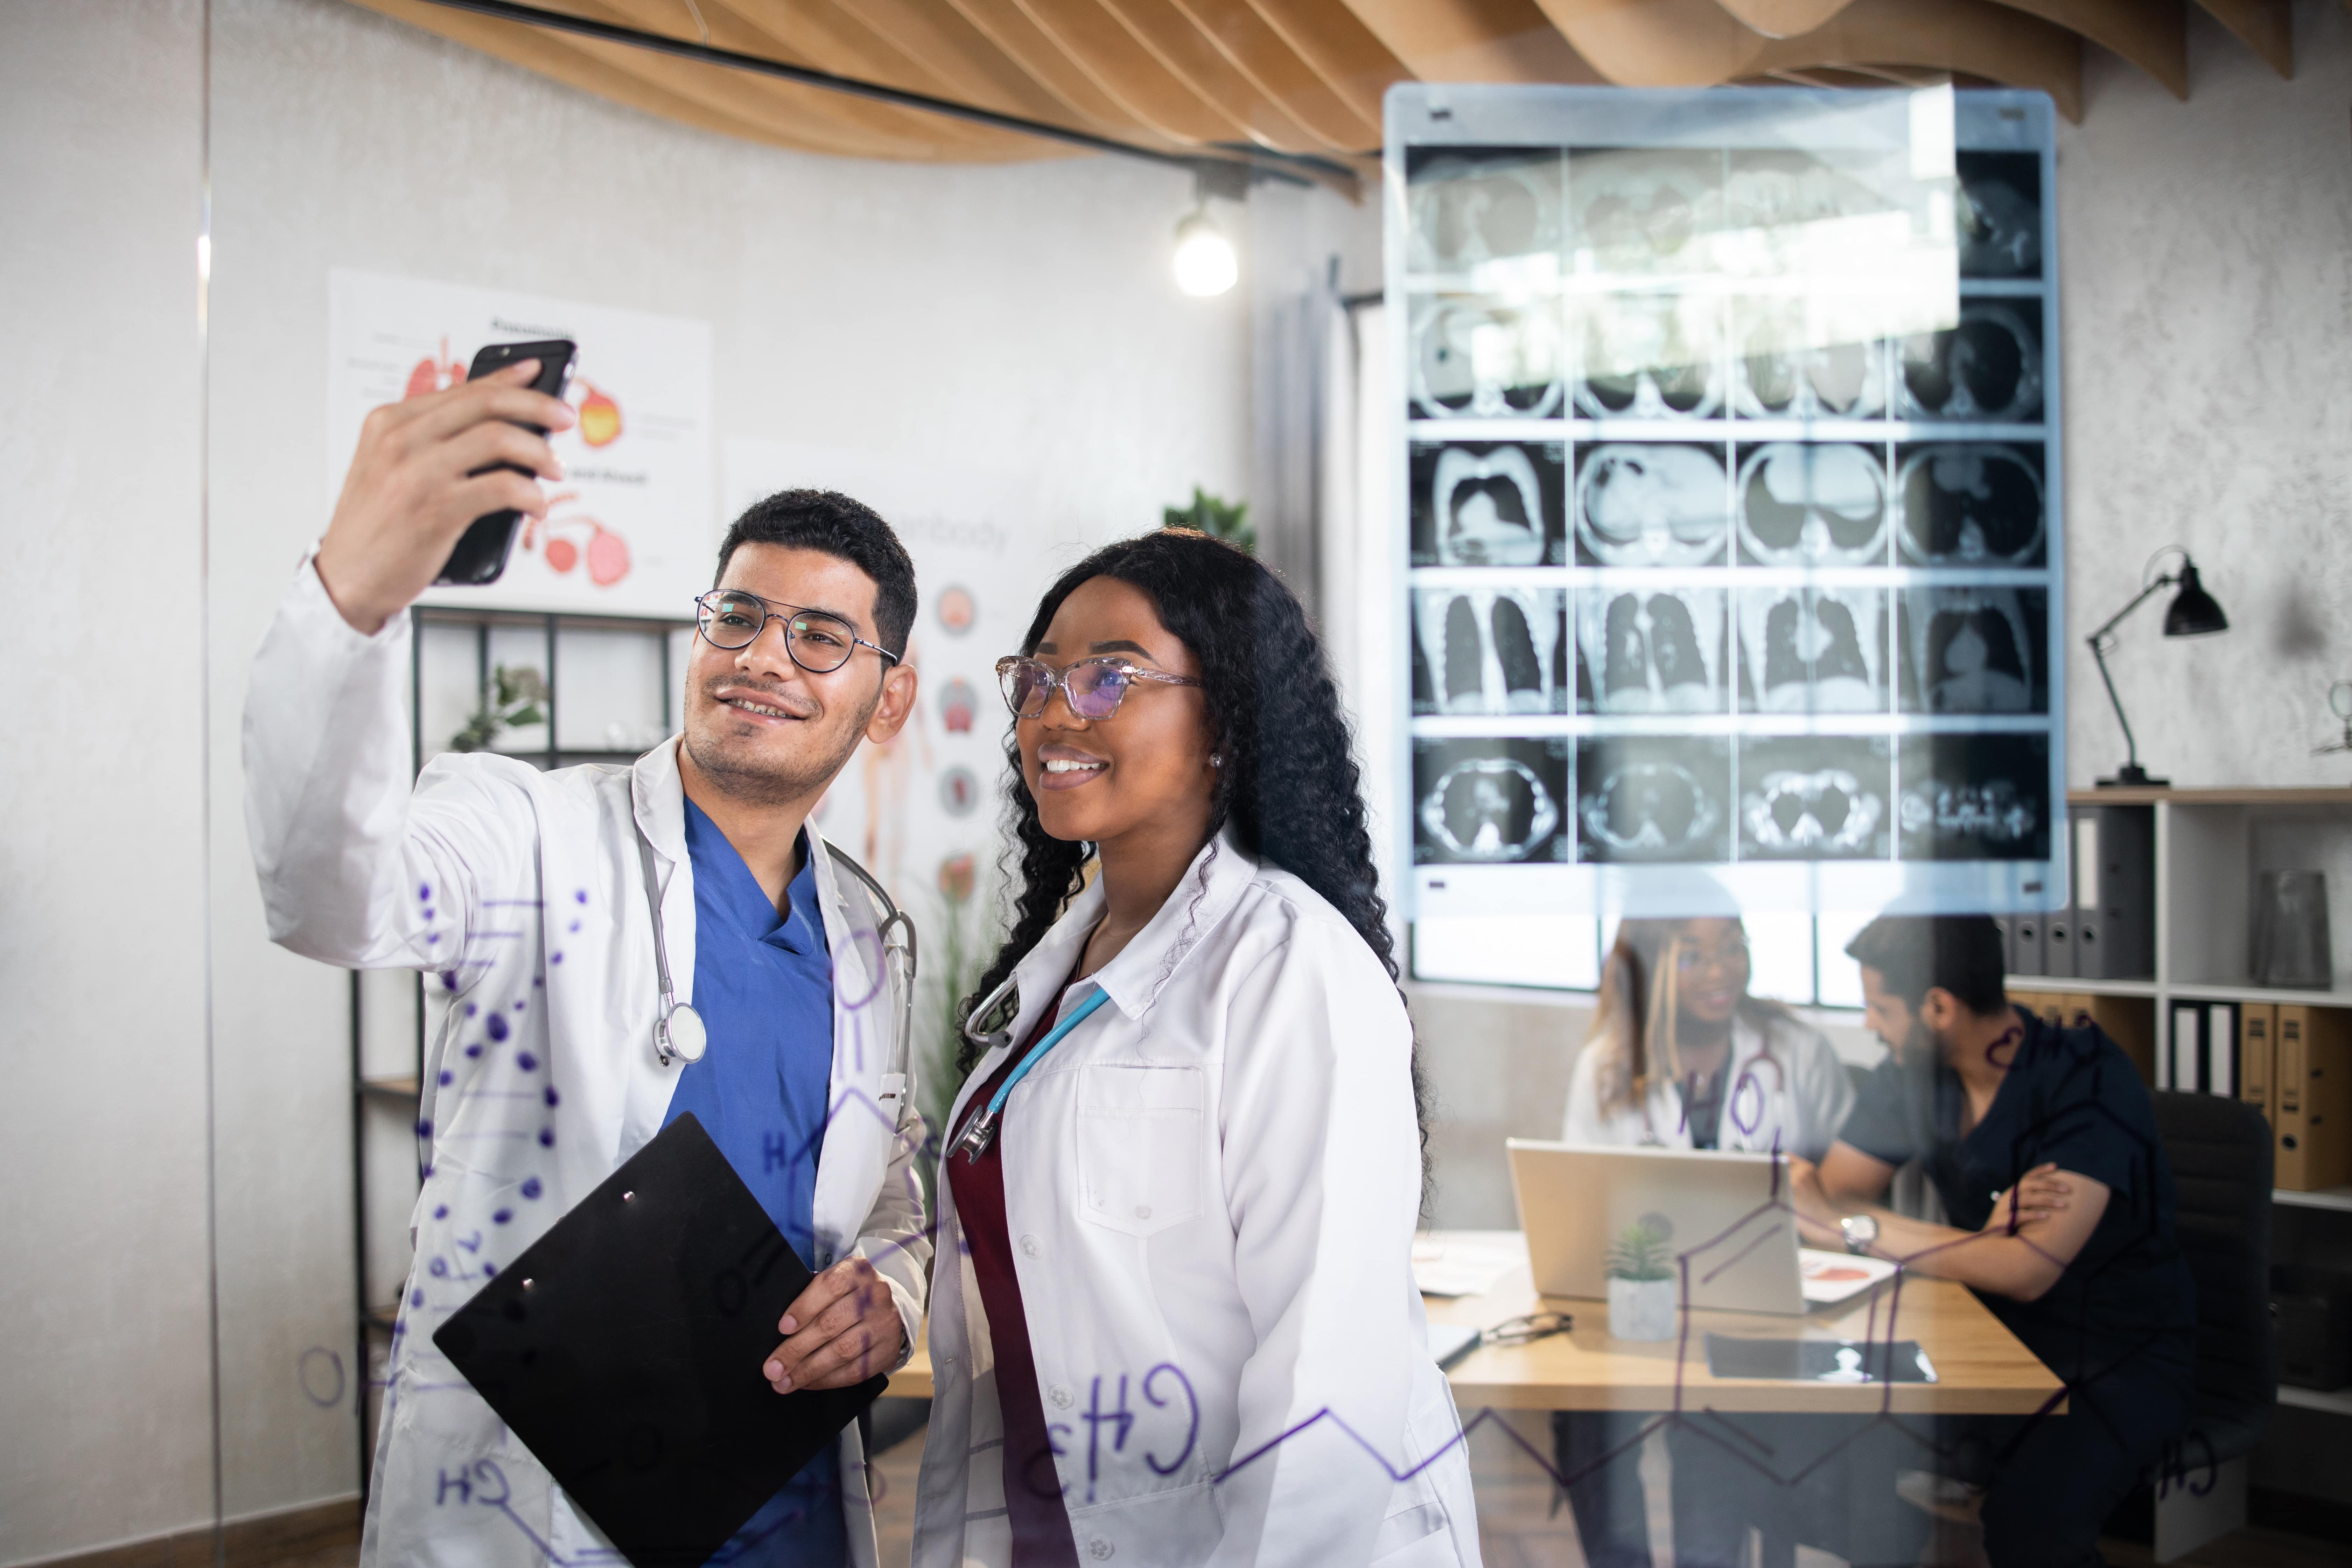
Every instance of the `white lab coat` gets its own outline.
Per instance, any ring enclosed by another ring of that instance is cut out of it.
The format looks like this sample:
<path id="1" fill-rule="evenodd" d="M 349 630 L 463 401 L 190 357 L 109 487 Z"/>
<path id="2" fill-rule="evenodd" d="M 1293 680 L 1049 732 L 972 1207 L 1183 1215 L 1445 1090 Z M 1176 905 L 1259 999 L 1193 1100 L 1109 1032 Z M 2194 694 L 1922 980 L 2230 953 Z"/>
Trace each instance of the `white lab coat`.
<path id="1" fill-rule="evenodd" d="M 1718 1149 L 1783 1152 L 1818 1162 L 1834 1140 L 1854 1101 L 1853 1084 L 1834 1049 L 1822 1034 L 1792 1017 L 1780 1018 L 1762 1027 L 1744 1015 L 1735 1015 L 1725 1106 L 1718 1124 Z M 1561 1140 L 1572 1143 L 1625 1146 L 1650 1145 L 1685 1149 L 1693 1146 L 1679 1085 L 1654 1076 L 1645 1102 L 1602 1110 L 1599 1089 L 1600 1070 L 1610 1043 L 1599 1038 L 1587 1042 L 1574 1064 Z"/>
<path id="2" fill-rule="evenodd" d="M 419 1129 L 430 1162 L 412 1222 L 416 1253 L 395 1328 L 362 1556 L 369 1567 L 537 1568 L 606 1543 L 431 1342 L 445 1317 L 659 1131 L 682 1065 L 660 1066 L 651 1042 L 658 996 L 650 916 L 633 818 L 655 847 L 673 982 L 681 1002 L 693 994 L 696 907 L 674 740 L 627 768 L 583 766 L 546 773 L 519 760 L 481 753 L 439 756 L 413 781 L 403 697 L 411 668 L 408 616 L 364 637 L 343 621 L 306 562 L 264 639 L 252 671 L 244 727 L 247 826 L 273 941 L 339 966 L 424 969 L 430 1005 Z M 816 1268 L 857 1251 L 888 1280 L 911 1346 L 922 1313 L 929 1249 L 911 1160 L 924 1135 L 907 1087 L 898 965 L 883 965 L 878 903 L 809 836 L 825 930 L 835 966 L 831 1119 L 814 1195 Z M 856 1426 L 841 1437 L 841 1468 L 853 1561 L 871 1568 L 877 1550 Z"/>
<path id="3" fill-rule="evenodd" d="M 1109 997 L 1012 1091 L 1002 1132 L 1006 1214 L 1044 1409 L 1080 1557 L 1142 1564 L 1469 1564 L 1480 1561 L 1468 1468 L 1449 1384 L 1432 1359 L 1409 1259 L 1420 1199 L 1421 1159 L 1409 1074 L 1412 1026 L 1393 984 L 1352 927 L 1297 878 L 1254 859 L 1228 836 L 1207 846 L 1156 917 L 1109 964 L 1066 993 L 1073 1002 L 1099 986 Z M 929 1336 L 936 1389 L 918 1499 L 917 1568 L 1000 1568 L 1010 1560 L 1002 1490 L 1002 1426 L 984 1310 L 947 1179 L 937 1184 L 941 1241 Z M 1053 1006 L 1106 902 L 1097 881 L 1018 966 L 1017 1047 Z M 983 1057 L 963 1088 L 949 1127 L 1004 1059 L 1003 1048 Z"/>

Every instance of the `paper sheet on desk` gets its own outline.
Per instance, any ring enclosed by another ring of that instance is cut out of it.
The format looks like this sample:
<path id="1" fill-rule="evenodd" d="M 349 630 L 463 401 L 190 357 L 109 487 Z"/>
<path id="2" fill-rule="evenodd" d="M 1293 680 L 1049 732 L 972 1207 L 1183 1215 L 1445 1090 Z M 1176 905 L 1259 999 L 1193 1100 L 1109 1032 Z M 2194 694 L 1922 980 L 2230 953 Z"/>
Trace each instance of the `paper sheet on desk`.
<path id="1" fill-rule="evenodd" d="M 1423 1232 L 1416 1235 L 1411 1259 L 1418 1289 L 1424 1295 L 1452 1298 L 1482 1295 L 1490 1290 L 1515 1268 L 1526 1265 L 1528 1258 L 1523 1234 L 1515 1231 L 1465 1232 Z"/>

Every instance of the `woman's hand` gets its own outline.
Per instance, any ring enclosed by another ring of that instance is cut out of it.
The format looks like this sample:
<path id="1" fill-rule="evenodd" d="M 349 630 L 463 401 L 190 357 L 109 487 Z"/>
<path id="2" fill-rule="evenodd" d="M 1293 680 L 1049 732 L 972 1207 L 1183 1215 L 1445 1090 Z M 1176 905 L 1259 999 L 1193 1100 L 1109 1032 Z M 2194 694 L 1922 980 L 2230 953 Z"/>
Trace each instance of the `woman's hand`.
<path id="1" fill-rule="evenodd" d="M 894 1366 L 904 1341 L 903 1325 L 889 1285 L 864 1257 L 852 1256 L 817 1276 L 793 1302 L 777 1326 L 786 1337 L 763 1365 L 763 1373 L 776 1392 L 851 1387 Z"/>
<path id="2" fill-rule="evenodd" d="M 2051 1162 L 2029 1170 L 2012 1188 L 1995 1195 L 1992 1212 L 1983 1229 L 2007 1232 L 2030 1222 L 2052 1220 L 2068 1208 L 2075 1189 L 2072 1181 Z"/>

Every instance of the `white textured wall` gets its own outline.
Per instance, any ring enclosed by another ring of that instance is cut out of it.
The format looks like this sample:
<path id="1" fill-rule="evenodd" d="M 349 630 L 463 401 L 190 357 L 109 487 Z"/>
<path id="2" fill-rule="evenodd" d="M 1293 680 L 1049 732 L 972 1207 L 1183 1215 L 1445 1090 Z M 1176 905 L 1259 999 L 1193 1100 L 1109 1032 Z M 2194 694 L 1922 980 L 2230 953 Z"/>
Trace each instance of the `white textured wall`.
<path id="1" fill-rule="evenodd" d="M 214 932 L 220 1060 L 222 1343 L 226 1511 L 232 1516 L 348 1491 L 356 1478 L 352 1414 L 306 1398 L 296 1367 L 311 1345 L 348 1353 L 352 1313 L 345 983 L 339 973 L 267 946 L 240 816 L 236 730 L 248 659 L 299 551 L 324 525 L 328 268 L 340 266 L 486 284 L 709 320 L 715 327 L 714 456 L 734 436 L 863 448 L 956 472 L 1024 473 L 1034 480 L 1028 550 L 1060 554 L 1150 525 L 1197 481 L 1231 495 L 1247 489 L 1246 291 L 1210 302 L 1182 299 L 1169 276 L 1171 234 L 1192 197 L 1183 174 L 1092 158 L 983 169 L 818 159 L 720 139 L 614 107 L 334 0 L 215 0 L 213 173 L 216 226 L 213 420 Z"/>
<path id="2" fill-rule="evenodd" d="M 2168 542 L 2186 545 L 2233 625 L 2218 638 L 2168 640 L 2159 635 L 2165 595 L 2142 607 L 2122 630 L 2124 647 L 2109 659 L 2148 770 L 2182 786 L 2352 784 L 2352 757 L 2308 754 L 2332 736 L 2326 689 L 2352 676 L 2352 14 L 2335 0 L 2301 0 L 2294 7 L 2296 79 L 2284 82 L 2192 5 L 2189 100 L 2185 103 L 2112 58 L 2091 50 L 2084 123 L 2062 130 L 2058 171 L 2068 475 L 2069 782 L 2080 788 L 2124 760 L 2122 737 L 2082 637 L 2137 593 L 2147 557 Z"/>
<path id="3" fill-rule="evenodd" d="M 212 1512 L 206 1236 L 201 679 L 203 635 L 196 253 L 200 198 L 201 10 L 196 4 L 93 0 L 68 6 L 18 1 L 0 6 L 0 707 L 10 740 L 0 760 L 0 1060 L 9 1113 L 0 1163 L 0 1562 L 13 1562 L 184 1526 Z M 105 636 L 93 610 L 110 601 L 126 605 L 126 629 Z"/>

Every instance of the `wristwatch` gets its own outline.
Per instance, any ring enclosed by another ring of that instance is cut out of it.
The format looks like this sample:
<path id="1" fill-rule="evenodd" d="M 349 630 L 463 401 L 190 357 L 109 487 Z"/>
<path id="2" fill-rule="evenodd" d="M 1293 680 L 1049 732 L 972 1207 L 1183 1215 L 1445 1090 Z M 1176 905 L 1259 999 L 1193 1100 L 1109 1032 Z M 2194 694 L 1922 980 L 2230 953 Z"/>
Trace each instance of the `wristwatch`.
<path id="1" fill-rule="evenodd" d="M 1849 1254 L 1866 1255 L 1879 1236 L 1879 1224 L 1874 1215 L 1865 1214 L 1842 1217 L 1837 1224 Z"/>

